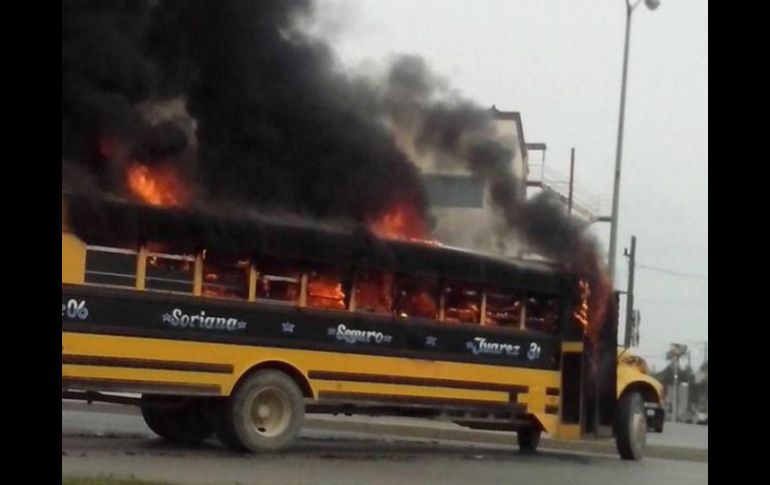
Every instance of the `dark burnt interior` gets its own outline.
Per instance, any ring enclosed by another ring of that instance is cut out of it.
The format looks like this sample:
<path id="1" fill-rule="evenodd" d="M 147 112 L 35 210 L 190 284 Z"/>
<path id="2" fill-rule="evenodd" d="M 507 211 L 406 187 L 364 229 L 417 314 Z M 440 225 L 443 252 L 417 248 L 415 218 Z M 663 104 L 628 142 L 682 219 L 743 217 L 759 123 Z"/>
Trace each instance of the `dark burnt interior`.
<path id="1" fill-rule="evenodd" d="M 439 245 L 380 239 L 362 226 L 334 227 L 300 219 L 256 214 L 237 214 L 217 213 L 204 209 L 179 209 L 159 208 L 116 199 L 98 198 L 67 194 L 68 224 L 76 234 L 88 244 L 121 247 L 128 241 L 158 242 L 193 252 L 203 249 L 214 252 L 278 258 L 310 263 L 323 263 L 344 271 L 352 266 L 385 270 L 392 272 L 460 280 L 471 283 L 490 284 L 502 289 L 521 287 L 548 294 L 560 294 L 573 282 L 563 267 L 535 262 L 512 261 Z"/>

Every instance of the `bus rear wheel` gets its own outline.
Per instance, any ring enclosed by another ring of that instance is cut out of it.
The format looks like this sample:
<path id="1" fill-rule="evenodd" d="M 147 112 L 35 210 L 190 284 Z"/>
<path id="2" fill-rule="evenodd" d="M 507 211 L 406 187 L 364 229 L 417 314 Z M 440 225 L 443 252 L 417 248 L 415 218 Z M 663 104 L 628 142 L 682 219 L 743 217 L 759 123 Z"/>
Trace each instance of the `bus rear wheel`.
<path id="1" fill-rule="evenodd" d="M 646 415 L 644 405 L 644 401 L 641 394 L 637 392 L 630 392 L 622 396 L 618 404 L 615 426 L 616 442 L 617 449 L 621 457 L 626 460 L 641 460 L 646 442 L 646 432 L 647 428 Z"/>
<path id="2" fill-rule="evenodd" d="M 542 431 L 538 428 L 534 427 L 526 427 L 528 428 L 523 428 L 517 431 L 517 440 L 520 451 L 526 453 L 532 453 L 536 452 L 539 445 Z"/>
<path id="3" fill-rule="evenodd" d="M 294 380 L 285 373 L 271 369 L 256 372 L 240 383 L 231 396 L 224 404 L 218 427 L 219 437 L 226 446 L 238 450 L 255 452 L 268 451 L 278 451 L 288 447 L 297 435 L 304 421 L 305 409 L 303 394 Z"/>
<path id="4" fill-rule="evenodd" d="M 142 399 L 141 408 L 143 418 L 148 427 L 159 436 L 171 442 L 192 445 L 196 445 L 213 436 L 214 432 L 213 427 L 206 415 L 203 402 L 199 400 L 168 397 L 143 395 Z"/>

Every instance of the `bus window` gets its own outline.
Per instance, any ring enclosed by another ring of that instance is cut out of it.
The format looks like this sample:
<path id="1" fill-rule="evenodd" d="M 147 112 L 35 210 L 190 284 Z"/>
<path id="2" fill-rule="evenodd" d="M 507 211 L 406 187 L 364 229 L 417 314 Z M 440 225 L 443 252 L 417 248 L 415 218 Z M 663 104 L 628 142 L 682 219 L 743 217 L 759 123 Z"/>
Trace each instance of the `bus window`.
<path id="1" fill-rule="evenodd" d="M 250 267 L 248 258 L 237 258 L 213 254 L 205 250 L 202 257 L 203 261 L 202 295 L 213 297 L 244 299 L 248 298 L 249 282 L 249 273 Z"/>
<path id="2" fill-rule="evenodd" d="M 145 289 L 150 290 L 167 291 L 187 293 L 193 293 L 195 267 L 195 256 L 191 254 L 174 254 L 165 247 L 161 253 L 159 245 L 159 251 L 148 250 L 146 264 Z M 148 245 L 148 248 L 153 248 L 153 245 Z"/>
<path id="3" fill-rule="evenodd" d="M 435 319 L 438 317 L 438 304 L 437 300 L 438 290 L 438 285 L 436 279 L 402 275 L 398 277 L 396 283 L 397 293 L 395 312 L 399 317 L 415 317 Z"/>
<path id="4" fill-rule="evenodd" d="M 346 309 L 346 293 L 343 288 L 343 278 L 341 272 L 329 269 L 330 270 L 316 270 L 308 272 L 307 291 L 307 307 L 341 310 Z"/>
<path id="5" fill-rule="evenodd" d="M 294 303 L 299 301 L 301 274 L 300 270 L 285 263 L 272 261 L 263 261 L 256 264 L 258 275 L 257 279 L 256 298 L 261 299 L 274 300 Z"/>
<path id="6" fill-rule="evenodd" d="M 356 274 L 355 287 L 355 309 L 358 311 L 385 314 L 392 314 L 393 308 L 393 295 L 394 279 L 392 274 L 381 271 L 371 270 L 361 270 Z"/>
<path id="7" fill-rule="evenodd" d="M 450 322 L 479 323 L 480 319 L 481 295 L 480 289 L 467 284 L 451 283 L 445 285 L 443 289 L 444 299 L 444 321 Z"/>
<path id="8" fill-rule="evenodd" d="M 526 328 L 529 329 L 551 333 L 557 332 L 559 311 L 558 304 L 558 300 L 552 296 L 532 294 L 528 294 L 526 301 L 526 310 L 525 312 Z"/>
<path id="9" fill-rule="evenodd" d="M 97 246 L 88 246 L 86 249 L 85 282 L 95 284 L 128 287 L 136 287 L 137 256 L 138 252 L 132 249 Z"/>
<path id="10" fill-rule="evenodd" d="M 506 291 L 488 290 L 486 293 L 486 306 L 485 325 L 489 325 L 518 328 L 521 326 L 521 315 L 523 307 L 523 297 L 520 291 Z"/>

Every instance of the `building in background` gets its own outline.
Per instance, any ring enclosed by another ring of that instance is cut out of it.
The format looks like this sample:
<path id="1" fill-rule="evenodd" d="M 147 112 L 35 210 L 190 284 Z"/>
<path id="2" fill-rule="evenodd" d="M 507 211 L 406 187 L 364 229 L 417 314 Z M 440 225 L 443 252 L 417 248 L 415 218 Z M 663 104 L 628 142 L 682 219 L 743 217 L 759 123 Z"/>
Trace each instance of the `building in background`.
<path id="1" fill-rule="evenodd" d="M 515 235 L 503 234 L 503 219 L 491 201 L 489 186 L 483 179 L 473 174 L 460 163 L 444 160 L 437 160 L 427 156 L 416 156 L 415 161 L 422 171 L 424 183 L 428 194 L 434 234 L 443 242 L 449 245 L 509 258 L 517 258 L 522 256 L 524 248 Z M 492 111 L 495 116 L 495 127 L 498 137 L 511 149 L 512 155 L 510 162 L 511 171 L 520 182 L 518 193 L 523 201 L 526 196 L 526 182 L 529 170 L 527 145 L 525 141 L 521 117 L 518 112 L 500 111 L 493 107 Z"/>
<path id="2" fill-rule="evenodd" d="M 438 239 L 450 245 L 507 258 L 541 259 L 539 255 L 528 249 L 521 239 L 506 228 L 502 217 L 492 202 L 488 183 L 472 173 L 459 161 L 439 160 L 430 155 L 412 153 L 412 157 L 422 172 L 429 199 L 434 233 Z M 500 111 L 494 106 L 490 109 L 495 118 L 496 136 L 511 149 L 510 169 L 520 184 L 517 193 L 522 201 L 543 190 L 553 192 L 565 203 L 565 211 L 569 200 L 569 177 L 545 166 L 546 143 L 526 143 L 521 114 L 514 111 Z M 574 184 L 572 209 L 575 216 L 588 220 L 594 220 L 599 209 L 599 200 L 582 187 Z"/>

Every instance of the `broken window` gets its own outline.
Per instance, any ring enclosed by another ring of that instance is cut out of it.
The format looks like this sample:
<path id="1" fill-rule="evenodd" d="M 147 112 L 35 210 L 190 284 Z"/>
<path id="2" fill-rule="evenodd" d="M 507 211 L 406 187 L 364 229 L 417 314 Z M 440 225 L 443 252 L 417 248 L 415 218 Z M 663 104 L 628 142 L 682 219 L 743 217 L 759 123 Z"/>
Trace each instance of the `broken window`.
<path id="1" fill-rule="evenodd" d="M 250 266 L 248 258 L 240 258 L 232 256 L 219 255 L 204 251 L 202 256 L 203 262 L 202 294 L 206 296 L 225 298 L 247 299 L 249 290 L 249 278 Z"/>
<path id="2" fill-rule="evenodd" d="M 178 253 L 165 247 L 149 244 L 146 265 L 145 288 L 149 290 L 167 291 L 187 293 L 193 293 L 194 279 L 195 256 L 191 254 Z M 153 248 L 158 248 L 155 252 Z"/>
<path id="3" fill-rule="evenodd" d="M 256 298 L 289 302 L 295 302 L 299 301 L 301 274 L 300 270 L 296 267 L 284 262 L 265 260 L 256 264 L 258 275 L 256 293 Z"/>
<path id="4" fill-rule="evenodd" d="M 356 274 L 355 291 L 355 307 L 357 311 L 385 314 L 392 314 L 393 310 L 393 300 L 394 278 L 392 274 L 381 271 L 373 270 L 361 270 Z"/>
<path id="5" fill-rule="evenodd" d="M 486 306 L 485 325 L 493 325 L 507 327 L 517 328 L 521 326 L 521 317 L 523 306 L 523 297 L 522 292 L 514 290 L 507 291 L 489 290 L 486 293 Z"/>
<path id="6" fill-rule="evenodd" d="M 415 317 L 435 319 L 438 317 L 438 283 L 436 279 L 432 278 L 402 275 L 397 278 L 396 286 L 397 290 L 395 311 L 396 315 L 403 317 Z"/>
<path id="7" fill-rule="evenodd" d="M 454 283 L 450 283 L 445 285 L 443 289 L 444 301 L 444 321 L 450 322 L 479 323 L 480 319 L 481 295 L 480 289 L 467 284 Z"/>
<path id="8" fill-rule="evenodd" d="M 529 329 L 551 333 L 555 333 L 558 328 L 558 321 L 559 309 L 558 300 L 555 296 L 532 294 L 528 294 L 526 301 L 526 328 Z"/>
<path id="9" fill-rule="evenodd" d="M 343 287 L 343 277 L 342 272 L 331 269 L 319 269 L 308 272 L 307 289 L 307 306 L 317 308 L 343 310 L 346 308 L 346 292 Z"/>

